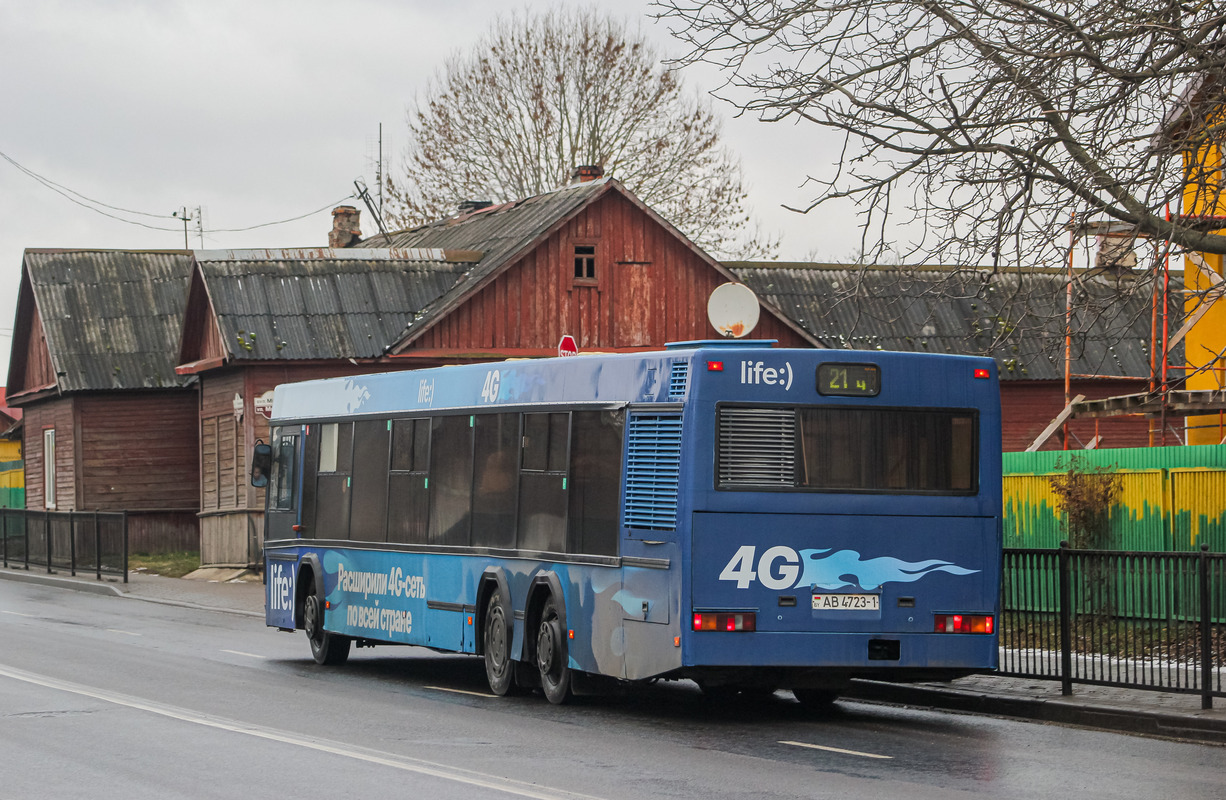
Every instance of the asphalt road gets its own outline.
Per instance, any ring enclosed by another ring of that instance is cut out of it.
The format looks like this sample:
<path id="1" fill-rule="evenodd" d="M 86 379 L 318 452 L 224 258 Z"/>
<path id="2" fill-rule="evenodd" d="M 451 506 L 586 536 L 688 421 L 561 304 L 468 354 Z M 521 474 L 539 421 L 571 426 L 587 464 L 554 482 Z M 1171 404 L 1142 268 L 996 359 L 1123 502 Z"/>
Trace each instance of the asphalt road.
<path id="1" fill-rule="evenodd" d="M 692 798 L 1016 798 L 1226 797 L 1226 748 L 975 716 L 946 714 L 843 701 L 828 716 L 811 716 L 784 693 L 762 700 L 720 705 L 686 682 L 656 684 L 622 696 L 580 699 L 567 707 L 553 707 L 538 696 L 488 697 L 480 660 L 406 648 L 358 649 L 345 668 L 320 668 L 311 661 L 304 635 L 278 633 L 247 617 L 92 595 L 15 582 L 0 582 L 0 799 L 84 795 L 95 798 L 371 797 Z"/>

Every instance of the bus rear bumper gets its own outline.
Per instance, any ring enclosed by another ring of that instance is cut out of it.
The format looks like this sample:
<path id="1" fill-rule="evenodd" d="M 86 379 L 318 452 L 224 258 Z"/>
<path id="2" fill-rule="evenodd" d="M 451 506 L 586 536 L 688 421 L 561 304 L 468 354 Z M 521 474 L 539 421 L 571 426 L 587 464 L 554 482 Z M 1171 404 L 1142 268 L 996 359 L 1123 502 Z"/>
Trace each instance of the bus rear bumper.
<path id="1" fill-rule="evenodd" d="M 683 653 L 683 666 L 687 668 L 720 667 L 776 667 L 810 669 L 817 668 L 854 671 L 857 676 L 926 670 L 935 673 L 969 673 L 995 670 L 999 662 L 998 637 L 987 634 L 920 633 L 887 634 L 879 633 L 789 633 L 767 632 L 750 633 L 700 632 L 689 634 Z"/>

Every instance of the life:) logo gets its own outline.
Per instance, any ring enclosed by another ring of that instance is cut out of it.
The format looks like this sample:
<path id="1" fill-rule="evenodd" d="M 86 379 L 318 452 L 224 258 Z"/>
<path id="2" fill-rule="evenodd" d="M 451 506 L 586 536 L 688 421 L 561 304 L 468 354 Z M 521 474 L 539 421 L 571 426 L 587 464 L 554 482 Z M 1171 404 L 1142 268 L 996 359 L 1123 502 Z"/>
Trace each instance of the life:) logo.
<path id="1" fill-rule="evenodd" d="M 268 585 L 269 597 L 269 608 L 273 611 L 292 611 L 292 573 L 284 563 L 274 562 L 269 565 Z"/>
<path id="2" fill-rule="evenodd" d="M 793 373 L 790 362 L 785 362 L 782 368 L 767 367 L 763 361 L 741 361 L 740 383 L 750 385 L 778 385 L 788 391 L 792 385 Z"/>

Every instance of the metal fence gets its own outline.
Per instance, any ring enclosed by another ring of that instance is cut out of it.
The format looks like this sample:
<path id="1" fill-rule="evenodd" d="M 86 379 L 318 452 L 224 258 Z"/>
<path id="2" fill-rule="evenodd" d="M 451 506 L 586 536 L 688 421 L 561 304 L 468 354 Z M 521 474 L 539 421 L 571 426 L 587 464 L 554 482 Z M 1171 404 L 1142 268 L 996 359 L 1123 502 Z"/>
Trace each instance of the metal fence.
<path id="1" fill-rule="evenodd" d="M 128 521 L 126 512 L 60 512 L 23 509 L 0 509 L 0 557 L 5 568 L 44 568 L 48 574 L 67 570 L 72 576 L 93 572 L 99 580 L 105 574 L 121 575 L 124 583 L 128 582 Z"/>
<path id="2" fill-rule="evenodd" d="M 1212 697 L 1226 697 L 1223 676 L 1226 671 L 1226 554 L 1210 554 L 1206 545 L 1198 552 L 1135 552 L 1071 550 L 1064 542 L 1059 549 L 1005 549 L 1001 628 L 1001 675 L 1061 680 L 1064 694 L 1071 694 L 1073 683 L 1092 684 L 1200 694 L 1203 708 L 1212 708 Z"/>

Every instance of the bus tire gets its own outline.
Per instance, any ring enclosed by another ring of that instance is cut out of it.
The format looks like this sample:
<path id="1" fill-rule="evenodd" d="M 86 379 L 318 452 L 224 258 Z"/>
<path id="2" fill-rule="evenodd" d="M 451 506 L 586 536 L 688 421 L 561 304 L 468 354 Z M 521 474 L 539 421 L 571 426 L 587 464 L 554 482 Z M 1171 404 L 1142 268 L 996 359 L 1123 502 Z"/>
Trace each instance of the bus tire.
<path id="1" fill-rule="evenodd" d="M 305 598 L 303 610 L 303 626 L 307 634 L 314 660 L 321 665 L 338 666 L 346 663 L 350 650 L 351 640 L 347 637 L 324 631 L 324 606 L 318 592 L 313 592 Z"/>
<path id="2" fill-rule="evenodd" d="M 840 695 L 840 689 L 795 687 L 790 690 L 798 702 L 807 709 L 815 711 L 828 711 Z"/>
<path id="3" fill-rule="evenodd" d="M 504 696 L 513 693 L 515 688 L 515 663 L 511 657 L 511 636 L 508 611 L 504 605 L 497 590 L 490 594 L 484 619 L 482 648 L 487 680 L 491 690 L 495 695 Z"/>
<path id="4" fill-rule="evenodd" d="M 536 647 L 536 659 L 544 696 L 553 704 L 563 704 L 569 699 L 571 692 L 571 673 L 567 648 L 567 639 L 563 630 L 556 600 L 551 593 L 546 600 L 541 612 Z"/>

